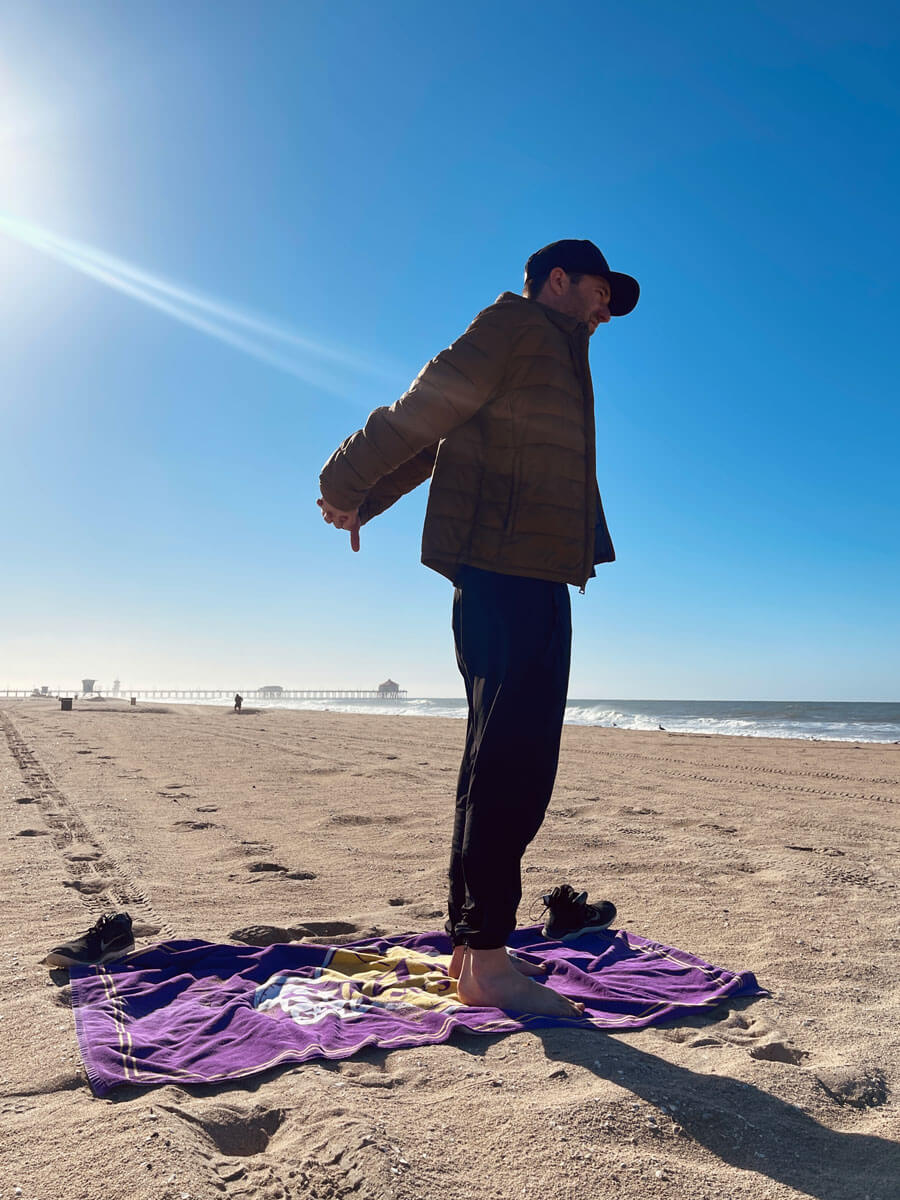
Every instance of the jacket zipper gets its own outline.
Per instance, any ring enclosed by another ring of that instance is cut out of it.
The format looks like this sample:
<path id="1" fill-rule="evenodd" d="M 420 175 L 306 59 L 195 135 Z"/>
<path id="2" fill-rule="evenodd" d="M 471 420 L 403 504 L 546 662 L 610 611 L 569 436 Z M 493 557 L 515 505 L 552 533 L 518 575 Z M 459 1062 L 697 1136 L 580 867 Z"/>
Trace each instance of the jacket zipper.
<path id="1" fill-rule="evenodd" d="M 591 547 L 595 537 L 596 511 L 591 525 L 591 508 L 596 509 L 596 465 L 594 399 L 588 356 L 588 340 L 589 336 L 586 325 L 581 325 L 576 329 L 577 345 L 576 361 L 583 394 L 585 435 L 586 443 L 585 484 L 586 503 L 585 512 L 584 577 L 579 590 L 579 594 L 585 594 L 586 584 L 590 576 L 593 554 Z"/>

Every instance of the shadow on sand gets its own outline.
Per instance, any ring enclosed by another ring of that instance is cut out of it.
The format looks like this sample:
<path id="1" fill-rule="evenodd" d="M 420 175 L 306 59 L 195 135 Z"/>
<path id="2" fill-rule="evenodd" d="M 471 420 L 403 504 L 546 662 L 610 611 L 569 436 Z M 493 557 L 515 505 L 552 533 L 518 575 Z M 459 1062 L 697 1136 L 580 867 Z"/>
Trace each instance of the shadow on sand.
<path id="1" fill-rule="evenodd" d="M 824 1125 L 803 1110 L 751 1084 L 727 1076 L 695 1072 L 638 1048 L 626 1040 L 565 1029 L 547 1029 L 533 1031 L 542 1041 L 548 1062 L 576 1065 L 618 1085 L 653 1105 L 678 1103 L 677 1120 L 686 1136 L 725 1163 L 740 1170 L 754 1172 L 818 1200 L 898 1200 L 900 1196 L 900 1143 L 875 1135 L 838 1132 Z M 468 1053 L 483 1055 L 485 1040 L 467 1034 L 458 1041 Z"/>
<path id="2" fill-rule="evenodd" d="M 788 1186 L 815 1200 L 898 1200 L 900 1190 L 900 1144 L 877 1135 L 837 1132 L 797 1107 L 754 1085 L 725 1076 L 696 1072 L 635 1047 L 626 1040 L 564 1027 L 531 1031 L 542 1042 L 548 1063 L 565 1063 L 588 1070 L 653 1105 L 678 1103 L 677 1120 L 685 1136 L 714 1155 L 720 1162 Z M 315 1067 L 330 1073 L 339 1071 L 342 1063 L 319 1059 L 300 1067 L 276 1069 L 222 1085 L 178 1085 L 185 1093 L 197 1097 L 256 1093 L 265 1084 L 290 1072 Z M 510 1037 L 463 1034 L 453 1039 L 457 1047 L 474 1057 L 483 1057 L 489 1047 Z M 353 1057 L 386 1071 L 392 1052 L 371 1048 Z M 124 1087 L 116 1089 L 108 1099 L 121 1103 L 147 1094 L 148 1089 Z M 700 1018 L 669 1027 L 709 1027 L 710 1021 Z M 724 1010 L 718 1010 L 714 1019 L 721 1020 Z M 671 1143 L 661 1143 L 660 1154 Z"/>

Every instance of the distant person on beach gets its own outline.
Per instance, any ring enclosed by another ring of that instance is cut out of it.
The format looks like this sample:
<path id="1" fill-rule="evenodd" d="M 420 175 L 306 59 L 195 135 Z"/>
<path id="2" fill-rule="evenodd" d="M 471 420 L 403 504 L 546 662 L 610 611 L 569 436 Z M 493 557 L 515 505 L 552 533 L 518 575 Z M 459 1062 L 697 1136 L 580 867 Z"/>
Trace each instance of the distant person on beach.
<path id="1" fill-rule="evenodd" d="M 239 693 L 236 693 L 234 697 L 234 712 L 240 713 L 242 708 L 243 698 Z"/>
<path id="2" fill-rule="evenodd" d="M 318 504 L 327 523 L 349 531 L 352 550 L 360 550 L 360 528 L 430 476 L 431 483 L 422 541 L 422 561 L 454 583 L 453 626 L 458 664 L 465 683 L 469 709 L 466 743 L 458 784 L 449 873 L 449 931 L 454 948 L 450 968 L 463 1004 L 576 1017 L 582 1008 L 529 976 L 536 973 L 511 957 L 506 948 L 521 897 L 520 859 L 542 823 L 554 786 L 568 685 L 571 638 L 569 583 L 583 590 L 596 565 L 615 559 L 596 480 L 594 399 L 588 356 L 588 340 L 600 325 L 632 311 L 640 296 L 637 280 L 611 270 L 599 249 L 589 241 L 563 240 L 544 247 L 528 258 L 523 296 L 507 292 L 479 314 L 462 336 L 424 367 L 407 392 L 390 407 L 372 411 L 364 427 L 342 443 L 322 469 Z M 584 906 L 586 928 L 602 927 L 597 906 Z"/>

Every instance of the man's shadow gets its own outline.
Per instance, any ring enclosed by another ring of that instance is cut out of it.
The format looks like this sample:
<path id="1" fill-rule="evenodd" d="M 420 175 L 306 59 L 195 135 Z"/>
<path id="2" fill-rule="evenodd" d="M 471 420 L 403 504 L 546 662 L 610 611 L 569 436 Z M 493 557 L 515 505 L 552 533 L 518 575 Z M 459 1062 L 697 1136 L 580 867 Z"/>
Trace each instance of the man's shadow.
<path id="1" fill-rule="evenodd" d="M 698 1073 L 638 1048 L 627 1040 L 610 1037 L 600 1031 L 555 1027 L 528 1031 L 541 1040 L 548 1062 L 575 1065 L 613 1083 L 654 1106 L 678 1104 L 672 1118 L 683 1131 L 678 1135 L 706 1148 L 718 1160 L 740 1170 L 752 1171 L 818 1200 L 897 1200 L 900 1195 L 900 1144 L 877 1135 L 836 1132 L 797 1107 L 752 1084 L 722 1075 Z M 216 1084 L 179 1084 L 186 1093 L 198 1097 L 257 1092 L 264 1084 L 288 1072 L 314 1067 L 326 1073 L 340 1073 L 340 1061 L 316 1060 L 301 1067 L 283 1066 L 248 1077 Z M 464 1052 L 479 1058 L 492 1046 L 516 1034 L 483 1035 L 459 1033 L 452 1039 Z M 355 1062 L 367 1062 L 384 1070 L 393 1052 L 372 1046 L 353 1056 Z M 651 1136 L 659 1138 L 659 1155 L 678 1157 L 677 1144 L 665 1138 L 663 1127 L 657 1124 Z M 148 1089 L 123 1086 L 110 1095 L 113 1102 L 131 1101 Z M 604 1129 L 598 1136 L 598 1148 L 615 1150 L 617 1131 Z M 592 1146 L 588 1136 L 596 1127 L 593 1122 L 577 1131 L 584 1149 Z M 707 1017 L 677 1021 L 676 1026 L 709 1027 Z"/>
<path id="2" fill-rule="evenodd" d="M 672 1119 L 680 1126 L 684 1136 L 705 1147 L 721 1161 L 741 1170 L 753 1171 L 819 1200 L 897 1200 L 900 1195 L 900 1144 L 876 1135 L 835 1132 L 802 1110 L 755 1086 L 724 1075 L 698 1073 L 637 1048 L 627 1040 L 569 1029 L 548 1028 L 531 1031 L 542 1041 L 548 1061 L 568 1063 L 593 1072 L 598 1078 L 607 1079 L 655 1106 L 678 1104 Z M 481 1056 L 489 1043 L 500 1039 L 464 1035 L 459 1041 L 467 1052 Z M 660 1134 L 660 1156 L 673 1148 Z"/>

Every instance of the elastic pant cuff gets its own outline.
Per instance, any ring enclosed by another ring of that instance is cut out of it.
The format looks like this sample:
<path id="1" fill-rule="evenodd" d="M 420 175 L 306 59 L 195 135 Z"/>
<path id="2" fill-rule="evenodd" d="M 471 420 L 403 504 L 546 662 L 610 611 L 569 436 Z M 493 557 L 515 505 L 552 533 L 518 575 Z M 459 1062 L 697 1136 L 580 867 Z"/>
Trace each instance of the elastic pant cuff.
<path id="1" fill-rule="evenodd" d="M 484 950 L 497 949 L 505 946 L 511 930 L 501 933 L 494 934 L 484 931 L 472 931 L 465 929 L 460 929 L 454 932 L 453 939 L 454 944 L 463 944 L 474 950 Z"/>

